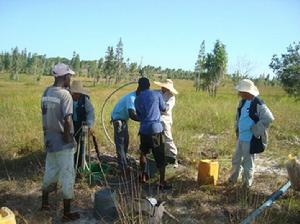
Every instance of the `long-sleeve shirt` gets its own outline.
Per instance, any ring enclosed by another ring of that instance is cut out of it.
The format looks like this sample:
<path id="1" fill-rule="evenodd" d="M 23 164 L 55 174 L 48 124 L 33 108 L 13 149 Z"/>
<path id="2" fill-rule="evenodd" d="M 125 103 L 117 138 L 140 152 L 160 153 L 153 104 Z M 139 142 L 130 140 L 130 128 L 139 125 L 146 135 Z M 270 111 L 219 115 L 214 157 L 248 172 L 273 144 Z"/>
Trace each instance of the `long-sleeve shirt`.
<path id="1" fill-rule="evenodd" d="M 91 102 L 88 97 L 85 97 L 85 104 L 86 118 L 86 122 L 89 128 L 92 128 L 94 124 L 95 120 L 95 117 L 94 108 Z M 76 111 L 77 106 L 78 108 L 78 101 L 74 101 L 73 103 L 74 111 L 73 118 L 74 122 L 78 121 Z"/>
<path id="2" fill-rule="evenodd" d="M 168 91 L 164 93 L 161 92 L 162 95 L 166 106 L 166 111 L 162 113 L 161 117 L 161 121 L 167 123 L 173 123 L 172 114 L 172 110 L 175 105 L 175 96 L 170 92 Z"/>

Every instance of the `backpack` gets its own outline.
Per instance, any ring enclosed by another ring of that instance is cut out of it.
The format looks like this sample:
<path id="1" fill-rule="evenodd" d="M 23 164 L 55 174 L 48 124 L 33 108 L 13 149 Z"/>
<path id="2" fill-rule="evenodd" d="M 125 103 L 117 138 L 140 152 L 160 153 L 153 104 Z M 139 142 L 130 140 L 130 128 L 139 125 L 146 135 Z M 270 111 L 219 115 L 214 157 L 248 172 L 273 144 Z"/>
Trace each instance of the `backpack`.
<path id="1" fill-rule="evenodd" d="M 250 154 L 254 154 L 261 153 L 264 151 L 266 146 L 263 144 L 261 136 L 258 137 L 258 138 L 253 135 L 252 136 L 250 143 Z M 249 117 L 253 120 L 255 124 L 259 121 L 259 118 L 257 114 L 257 105 L 263 105 L 264 103 L 262 100 L 257 97 L 255 97 L 252 101 L 250 105 L 249 112 Z M 239 108 L 238 109 L 238 114 L 240 118 L 241 110 L 241 109 L 244 105 L 246 101 L 247 100 L 243 99 Z"/>

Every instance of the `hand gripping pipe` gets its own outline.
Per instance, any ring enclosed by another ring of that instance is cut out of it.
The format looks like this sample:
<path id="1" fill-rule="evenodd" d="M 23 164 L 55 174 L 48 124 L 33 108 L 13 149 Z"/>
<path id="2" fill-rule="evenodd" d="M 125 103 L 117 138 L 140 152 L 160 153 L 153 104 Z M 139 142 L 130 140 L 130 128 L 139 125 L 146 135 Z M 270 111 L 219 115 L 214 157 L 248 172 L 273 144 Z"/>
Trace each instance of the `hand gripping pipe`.
<path id="1" fill-rule="evenodd" d="M 276 200 L 284 193 L 288 190 L 291 185 L 291 183 L 292 182 L 288 181 L 281 187 L 276 191 L 272 193 L 272 195 L 258 208 L 250 213 L 240 224 L 251 224 L 252 221 L 266 208 L 271 206 L 275 200 Z"/>

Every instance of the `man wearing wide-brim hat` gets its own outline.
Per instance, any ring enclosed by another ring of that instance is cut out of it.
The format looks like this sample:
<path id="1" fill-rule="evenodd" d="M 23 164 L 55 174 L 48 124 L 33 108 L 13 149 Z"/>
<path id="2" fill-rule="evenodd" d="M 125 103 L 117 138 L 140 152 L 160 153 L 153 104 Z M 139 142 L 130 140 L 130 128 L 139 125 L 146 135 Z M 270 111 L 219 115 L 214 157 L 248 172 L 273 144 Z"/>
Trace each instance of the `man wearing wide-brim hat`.
<path id="1" fill-rule="evenodd" d="M 177 155 L 178 151 L 173 139 L 172 132 L 172 127 L 173 121 L 172 114 L 172 110 L 175 105 L 175 95 L 179 93 L 177 91 L 174 87 L 173 81 L 167 78 L 165 82 L 160 82 L 154 81 L 155 84 L 161 87 L 161 92 L 166 105 L 166 111 L 162 113 L 161 118 L 161 122 L 163 126 L 165 139 L 165 148 L 166 162 L 169 163 L 173 164 L 175 168 L 178 166 Z"/>
<path id="2" fill-rule="evenodd" d="M 236 128 L 237 144 L 235 152 L 232 159 L 232 172 L 227 183 L 234 184 L 237 182 L 241 167 L 243 168 L 243 186 L 250 188 L 253 182 L 254 170 L 254 155 L 263 152 L 267 145 L 267 129 L 274 118 L 271 112 L 264 102 L 258 97 L 259 91 L 253 82 L 248 79 L 242 79 L 235 88 L 238 91 L 239 95 L 242 99 L 237 109 L 236 122 Z"/>
<path id="3" fill-rule="evenodd" d="M 82 82 L 78 80 L 74 80 L 71 85 L 70 90 L 73 100 L 73 116 L 74 132 L 74 136 L 79 147 L 79 148 L 78 152 L 77 150 L 74 157 L 75 161 L 74 162 L 77 168 L 78 167 L 85 165 L 83 163 L 82 165 L 84 150 L 83 152 L 84 142 L 79 140 L 82 133 L 82 129 L 83 125 L 87 125 L 90 132 L 95 122 L 94 108 L 89 98 L 89 94 L 88 91 L 83 88 Z"/>

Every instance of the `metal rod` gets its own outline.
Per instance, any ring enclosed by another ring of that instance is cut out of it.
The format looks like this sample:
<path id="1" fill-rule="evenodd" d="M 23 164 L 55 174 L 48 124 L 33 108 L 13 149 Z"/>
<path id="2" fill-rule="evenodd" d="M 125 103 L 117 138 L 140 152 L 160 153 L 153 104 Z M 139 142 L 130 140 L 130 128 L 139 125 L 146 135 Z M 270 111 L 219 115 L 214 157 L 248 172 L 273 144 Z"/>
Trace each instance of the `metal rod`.
<path id="1" fill-rule="evenodd" d="M 291 183 L 292 182 L 288 181 L 276 191 L 272 193 L 272 195 L 258 208 L 250 213 L 240 224 L 251 224 L 252 221 L 266 208 L 271 206 L 275 200 L 276 200 L 284 193 L 288 190 L 291 185 Z"/>

